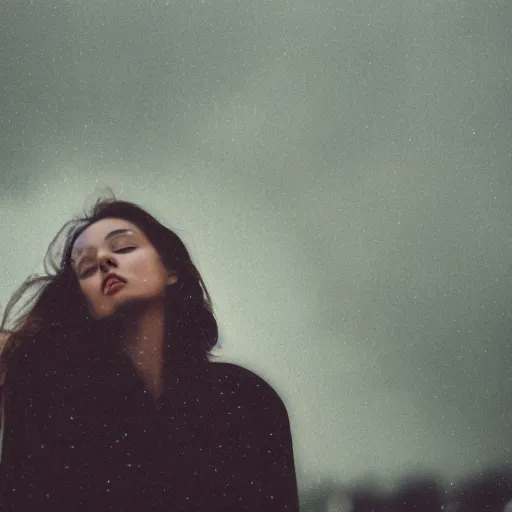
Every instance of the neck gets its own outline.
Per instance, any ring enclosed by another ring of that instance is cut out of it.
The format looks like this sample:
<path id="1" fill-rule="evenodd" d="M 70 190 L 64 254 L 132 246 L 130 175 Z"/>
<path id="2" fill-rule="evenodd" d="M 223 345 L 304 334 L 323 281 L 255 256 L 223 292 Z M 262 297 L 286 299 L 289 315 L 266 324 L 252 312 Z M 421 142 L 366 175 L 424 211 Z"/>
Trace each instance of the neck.
<path id="1" fill-rule="evenodd" d="M 142 310 L 130 313 L 130 318 L 123 319 L 124 333 L 122 341 L 123 350 L 130 358 L 137 372 L 145 382 L 147 389 L 156 400 L 163 389 L 163 364 L 165 331 L 165 317 L 163 303 L 149 305 Z"/>

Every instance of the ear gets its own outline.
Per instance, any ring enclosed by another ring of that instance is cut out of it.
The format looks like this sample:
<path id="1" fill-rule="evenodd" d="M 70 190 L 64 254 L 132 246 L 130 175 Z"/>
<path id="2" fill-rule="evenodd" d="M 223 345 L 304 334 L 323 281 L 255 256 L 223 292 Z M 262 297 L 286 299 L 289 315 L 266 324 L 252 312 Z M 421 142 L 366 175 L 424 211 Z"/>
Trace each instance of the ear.
<path id="1" fill-rule="evenodd" d="M 168 276 L 167 284 L 171 285 L 176 283 L 178 280 L 178 276 L 176 271 L 169 271 Z"/>

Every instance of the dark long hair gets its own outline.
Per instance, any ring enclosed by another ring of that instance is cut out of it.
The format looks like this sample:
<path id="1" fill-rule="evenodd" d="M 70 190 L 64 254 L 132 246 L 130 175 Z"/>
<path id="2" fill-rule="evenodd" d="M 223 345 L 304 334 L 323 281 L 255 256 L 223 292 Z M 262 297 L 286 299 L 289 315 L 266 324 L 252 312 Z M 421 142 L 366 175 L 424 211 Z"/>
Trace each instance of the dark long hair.
<path id="1" fill-rule="evenodd" d="M 208 362 L 208 353 L 218 342 L 218 327 L 213 311 L 211 299 L 201 275 L 192 261 L 187 249 L 177 234 L 159 222 L 148 212 L 134 203 L 116 199 L 113 193 L 111 198 L 99 198 L 90 210 L 66 223 L 59 231 L 50 244 L 44 260 L 45 275 L 32 275 L 27 278 L 9 300 L 3 314 L 0 331 L 9 334 L 1 355 L 0 363 L 6 367 L 8 374 L 22 367 L 31 372 L 31 364 L 40 366 L 47 364 L 54 369 L 56 363 L 60 371 L 66 373 L 65 367 L 87 359 L 104 357 L 118 347 L 109 340 L 119 339 L 120 324 L 115 321 L 95 320 L 91 317 L 71 264 L 71 253 L 75 240 L 92 223 L 105 218 L 120 218 L 131 222 L 143 231 L 157 251 L 166 268 L 176 270 L 179 282 L 166 288 L 166 338 L 164 361 L 166 370 L 182 371 L 187 369 L 200 367 Z M 11 310 L 28 290 L 38 288 L 36 295 L 27 301 L 17 317 L 11 319 Z M 65 231 L 65 242 L 58 247 L 58 242 Z"/>

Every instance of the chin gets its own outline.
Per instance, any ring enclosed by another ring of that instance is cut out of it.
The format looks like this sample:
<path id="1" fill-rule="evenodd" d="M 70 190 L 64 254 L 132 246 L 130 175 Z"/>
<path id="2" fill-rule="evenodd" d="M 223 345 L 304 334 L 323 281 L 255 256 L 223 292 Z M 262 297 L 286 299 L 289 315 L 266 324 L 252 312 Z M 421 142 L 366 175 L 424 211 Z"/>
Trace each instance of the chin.
<path id="1" fill-rule="evenodd" d="M 108 321 L 124 317 L 133 318 L 140 312 L 143 311 L 148 302 L 150 302 L 147 297 L 133 297 L 124 297 L 123 300 L 119 300 L 107 305 L 104 309 L 91 311 L 91 314 L 94 319 L 100 321 Z"/>
<path id="2" fill-rule="evenodd" d="M 104 321 L 107 320 L 113 316 L 113 313 L 107 313 L 103 312 L 101 313 L 92 313 L 91 315 L 93 319 L 100 322 L 100 321 Z"/>
<path id="3" fill-rule="evenodd" d="M 97 321 L 107 320 L 108 319 L 114 316 L 115 316 L 117 308 L 114 308 L 110 307 L 107 309 L 101 309 L 101 310 L 90 308 L 90 313 L 93 319 Z"/>
<path id="4" fill-rule="evenodd" d="M 139 299 L 135 298 L 131 298 L 131 299 L 118 302 L 115 306 L 110 309 L 106 311 L 105 310 L 100 313 L 102 318 L 111 318 L 132 317 L 136 315 L 137 311 L 141 309 L 146 301 Z"/>

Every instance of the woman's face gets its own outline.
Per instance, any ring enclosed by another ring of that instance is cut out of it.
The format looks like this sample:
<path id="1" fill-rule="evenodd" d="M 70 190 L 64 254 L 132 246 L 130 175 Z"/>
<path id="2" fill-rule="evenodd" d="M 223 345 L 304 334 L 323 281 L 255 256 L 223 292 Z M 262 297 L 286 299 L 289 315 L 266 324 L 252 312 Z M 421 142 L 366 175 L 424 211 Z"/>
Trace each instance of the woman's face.
<path id="1" fill-rule="evenodd" d="M 96 222 L 87 227 L 76 240 L 72 252 L 72 265 L 92 316 L 96 319 L 101 319 L 109 316 L 126 306 L 151 301 L 163 301 L 167 284 L 175 284 L 178 279 L 176 272 L 167 270 L 163 264 L 157 251 L 142 231 L 134 224 L 126 220 L 115 218 L 107 218 Z M 103 290 L 103 281 L 106 275 L 112 271 L 126 282 L 110 293 Z"/>

